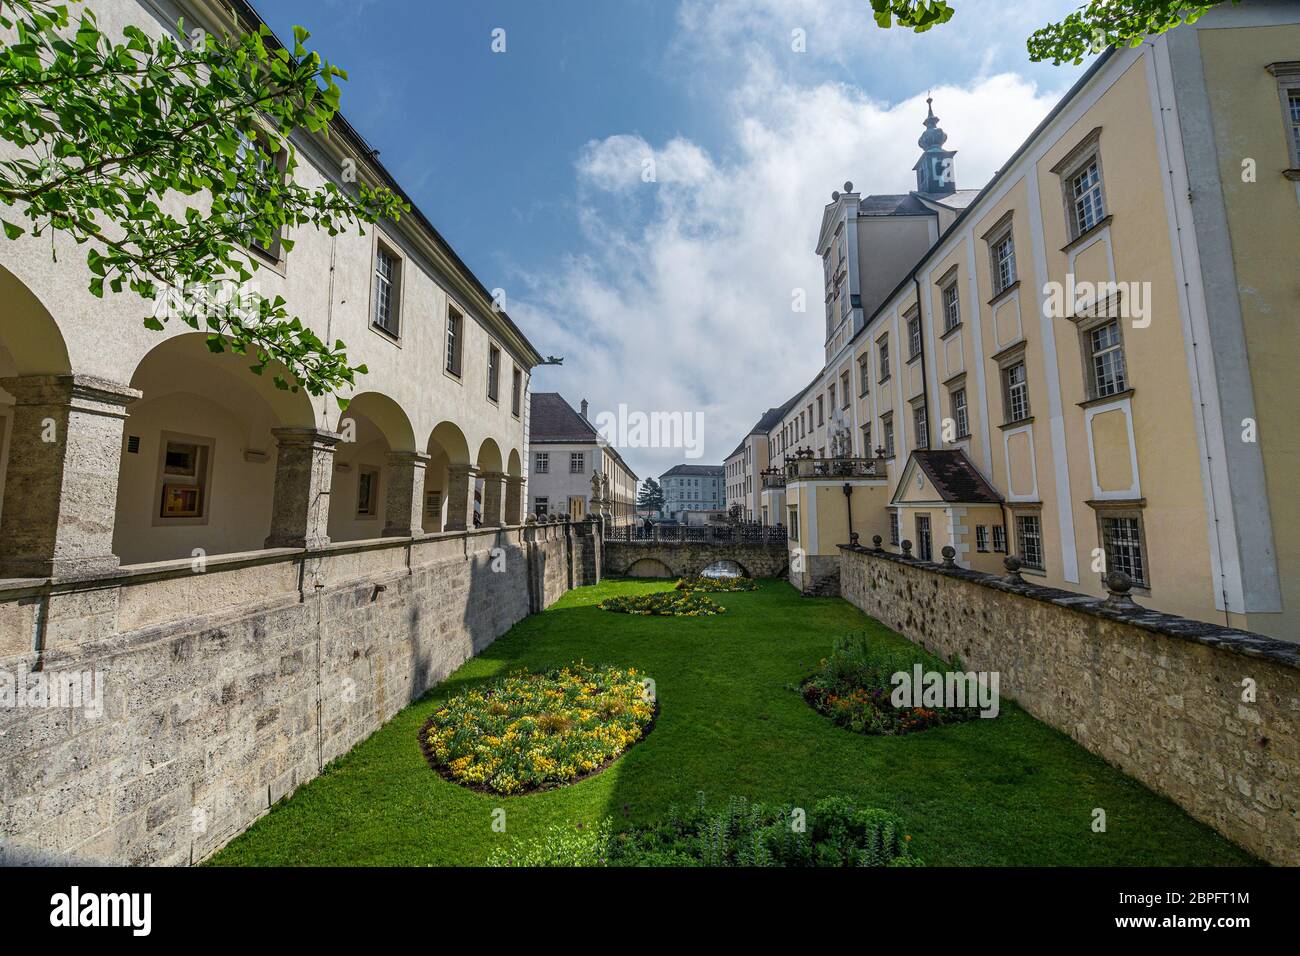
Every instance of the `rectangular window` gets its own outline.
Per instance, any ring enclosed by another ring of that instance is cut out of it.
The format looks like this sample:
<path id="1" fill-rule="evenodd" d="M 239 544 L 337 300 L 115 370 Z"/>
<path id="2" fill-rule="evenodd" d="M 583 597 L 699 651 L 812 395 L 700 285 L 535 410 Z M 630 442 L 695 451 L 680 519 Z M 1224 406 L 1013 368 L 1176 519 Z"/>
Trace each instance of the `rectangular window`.
<path id="1" fill-rule="evenodd" d="M 882 419 L 882 425 L 884 440 L 885 458 L 895 458 L 894 428 L 892 416 Z"/>
<path id="2" fill-rule="evenodd" d="M 358 469 L 356 516 L 360 518 L 369 518 L 376 517 L 378 513 L 378 492 L 380 471 L 376 468 L 363 466 Z"/>
<path id="3" fill-rule="evenodd" d="M 1146 574 L 1147 563 L 1145 559 L 1141 521 L 1138 516 L 1104 515 L 1100 517 L 1101 536 L 1104 550 L 1107 570 L 1124 572 L 1136 586 L 1149 586 Z"/>
<path id="4" fill-rule="evenodd" d="M 888 338 L 884 337 L 878 341 L 879 357 L 879 382 L 882 383 L 890 379 L 889 348 Z"/>
<path id="5" fill-rule="evenodd" d="M 920 355 L 922 346 L 921 339 L 921 322 L 919 314 L 909 319 L 907 324 L 909 345 L 908 350 L 908 360 L 910 361 L 916 358 Z"/>
<path id="6" fill-rule="evenodd" d="M 585 468 L 585 453 L 581 452 L 574 452 L 570 454 L 570 465 L 569 470 L 570 474 L 580 474 L 584 472 Z"/>
<path id="7" fill-rule="evenodd" d="M 1015 515 L 1018 555 L 1024 567 L 1040 571 L 1044 570 L 1044 555 L 1040 520 L 1038 515 Z"/>
<path id="8" fill-rule="evenodd" d="M 850 405 L 850 373 L 846 370 L 841 375 L 841 399 L 843 408 L 848 409 Z"/>
<path id="9" fill-rule="evenodd" d="M 1073 236 L 1077 237 L 1088 231 L 1105 217 L 1104 205 L 1098 159 L 1094 156 L 1077 172 L 1069 178 L 1068 187 L 1071 206 Z"/>
<path id="10" fill-rule="evenodd" d="M 1005 553 L 1007 549 L 1005 529 L 1004 525 L 994 525 L 992 528 L 992 534 L 993 550 L 998 553 Z"/>
<path id="11" fill-rule="evenodd" d="M 534 500 L 534 514 L 540 517 L 544 517 L 548 515 L 549 509 L 549 498 L 545 496 L 537 496 Z"/>
<path id="12" fill-rule="evenodd" d="M 834 382 L 828 385 L 828 407 L 833 412 L 836 407 L 836 386 Z"/>
<path id="13" fill-rule="evenodd" d="M 1007 424 L 1022 421 L 1029 417 L 1029 404 L 1025 364 L 1021 361 L 1003 369 L 1005 414 Z"/>
<path id="14" fill-rule="evenodd" d="M 942 289 L 942 296 L 945 332 L 952 330 L 960 323 L 960 303 L 957 282 L 953 281 Z"/>
<path id="15" fill-rule="evenodd" d="M 252 167 L 257 185 L 253 196 L 241 190 L 234 197 L 237 203 L 253 206 L 273 201 L 270 193 L 284 185 L 286 153 L 283 149 L 272 152 L 272 147 L 266 137 L 251 138 L 240 132 L 236 160 L 241 165 L 247 164 Z M 249 234 L 245 235 L 245 244 L 273 262 L 279 262 L 282 257 L 282 234 L 278 229 L 273 235 L 258 237 Z"/>
<path id="16" fill-rule="evenodd" d="M 514 368 L 512 376 L 512 391 L 511 408 L 513 416 L 518 417 L 521 415 L 522 396 L 522 372 L 518 368 Z"/>
<path id="17" fill-rule="evenodd" d="M 863 354 L 858 361 L 859 366 L 860 388 L 860 396 L 864 397 L 868 395 L 869 389 L 869 369 L 870 359 L 869 354 Z"/>
<path id="18" fill-rule="evenodd" d="M 822 396 L 818 396 L 816 401 L 817 411 L 817 424 L 819 428 L 824 425 L 824 405 Z"/>
<path id="19" fill-rule="evenodd" d="M 871 430 L 871 426 L 869 423 L 861 426 L 862 439 L 863 457 L 868 458 L 874 457 L 874 452 L 871 440 L 872 435 Z"/>
<path id="20" fill-rule="evenodd" d="M 1290 90 L 1288 94 L 1288 109 L 1292 144 L 1297 158 L 1296 162 L 1300 164 L 1300 90 Z"/>
<path id="21" fill-rule="evenodd" d="M 399 322 L 398 294 L 400 282 L 400 263 L 397 257 L 382 245 L 377 245 L 375 259 L 373 301 L 373 325 L 394 337 L 398 336 Z"/>
<path id="22" fill-rule="evenodd" d="M 487 397 L 494 402 L 499 401 L 499 380 L 500 350 L 495 346 L 490 345 L 488 354 L 487 377 Z"/>
<path id="23" fill-rule="evenodd" d="M 1087 337 L 1089 360 L 1089 386 L 1092 397 L 1099 398 L 1125 391 L 1127 387 L 1126 372 L 1119 321 L 1115 320 L 1086 332 Z"/>
<path id="24" fill-rule="evenodd" d="M 549 471 L 549 453 L 545 452 L 539 452 L 535 454 L 535 471 L 539 474 L 547 474 Z"/>
<path id="25" fill-rule="evenodd" d="M 1012 235 L 1009 231 L 1005 236 L 995 242 L 992 247 L 993 269 L 995 294 L 1002 293 L 1017 281 L 1014 244 Z"/>
<path id="26" fill-rule="evenodd" d="M 793 505 L 788 507 L 788 536 L 791 541 L 799 542 L 799 522 L 798 507 Z"/>
<path id="27" fill-rule="evenodd" d="M 449 306 L 447 320 L 446 349 L 446 361 L 445 368 L 447 372 L 455 376 L 459 377 L 461 373 L 461 353 L 463 318 L 457 310 Z"/>
<path id="28" fill-rule="evenodd" d="M 988 528 L 984 525 L 976 525 L 976 548 L 978 552 L 985 553 L 988 551 Z"/>
<path id="29" fill-rule="evenodd" d="M 957 438 L 964 438 L 969 436 L 969 417 L 966 392 L 964 388 L 958 388 L 951 393 L 951 402 Z"/>
<path id="30" fill-rule="evenodd" d="M 898 546 L 900 543 L 900 521 L 898 512 L 890 511 L 890 522 L 889 541 L 892 546 Z"/>
<path id="31" fill-rule="evenodd" d="M 928 426 L 928 417 L 925 405 L 921 403 L 913 407 L 914 429 L 917 449 L 929 449 Z"/>
<path id="32" fill-rule="evenodd" d="M 932 561 L 933 556 L 931 522 L 929 515 L 916 515 L 915 520 L 915 525 L 917 540 L 917 556 L 924 561 Z"/>

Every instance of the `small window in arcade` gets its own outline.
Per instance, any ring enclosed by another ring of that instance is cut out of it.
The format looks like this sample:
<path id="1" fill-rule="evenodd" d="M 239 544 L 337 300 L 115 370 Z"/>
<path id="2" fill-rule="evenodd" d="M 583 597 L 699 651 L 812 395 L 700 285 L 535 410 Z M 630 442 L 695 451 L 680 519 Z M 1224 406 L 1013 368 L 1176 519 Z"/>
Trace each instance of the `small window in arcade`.
<path id="1" fill-rule="evenodd" d="M 213 444 L 210 438 L 162 434 L 157 495 L 158 507 L 156 522 L 170 524 L 201 523 L 207 521 L 212 450 Z"/>

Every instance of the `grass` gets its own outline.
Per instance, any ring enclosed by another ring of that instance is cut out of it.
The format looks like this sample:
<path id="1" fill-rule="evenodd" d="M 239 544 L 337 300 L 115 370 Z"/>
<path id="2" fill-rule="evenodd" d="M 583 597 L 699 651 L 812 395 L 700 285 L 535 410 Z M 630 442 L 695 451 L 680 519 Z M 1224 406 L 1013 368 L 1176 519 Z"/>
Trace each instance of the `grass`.
<path id="1" fill-rule="evenodd" d="M 865 628 L 903 647 L 908 642 L 839 599 L 803 598 L 785 582 L 763 582 L 755 592 L 716 595 L 729 612 L 713 618 L 669 618 L 611 614 L 595 608 L 603 598 L 669 589 L 671 581 L 613 580 L 571 592 L 549 610 L 527 619 L 257 822 L 213 859 L 216 865 L 482 865 L 493 848 L 540 835 L 552 824 L 571 826 L 613 816 L 616 829 L 657 818 L 673 804 L 688 805 L 702 789 L 715 804 L 734 794 L 771 804 L 789 801 L 806 806 L 835 793 L 899 814 L 913 838 L 914 854 L 930 865 L 1241 865 L 1255 862 L 1249 854 L 1004 699 L 1000 716 L 899 737 L 868 737 L 837 728 L 789 687 L 811 672 L 837 635 Z M 475 792 L 444 780 L 427 765 L 416 742 L 420 726 L 447 697 L 515 669 L 543 670 L 577 660 L 639 668 L 655 680 L 661 710 L 654 730 L 604 772 L 569 787 L 514 798 Z M 1106 811 L 1107 833 L 1091 831 L 1094 807 Z M 506 833 L 493 830 L 494 810 L 505 809 Z"/>

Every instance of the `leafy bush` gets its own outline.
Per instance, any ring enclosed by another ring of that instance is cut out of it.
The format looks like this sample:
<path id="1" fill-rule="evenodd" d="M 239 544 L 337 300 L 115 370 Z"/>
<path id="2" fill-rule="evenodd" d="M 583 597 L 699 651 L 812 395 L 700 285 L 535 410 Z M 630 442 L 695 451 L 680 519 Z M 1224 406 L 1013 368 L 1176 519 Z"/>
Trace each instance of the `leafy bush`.
<path id="1" fill-rule="evenodd" d="M 568 782 L 602 767 L 642 737 L 653 719 L 654 704 L 646 695 L 642 676 L 634 669 L 596 668 L 580 663 L 542 674 L 518 673 L 455 697 L 434 713 L 420 734 L 429 762 L 454 781 L 506 794 L 536 789 L 548 784 Z"/>
<path id="2" fill-rule="evenodd" d="M 758 589 L 756 582 L 749 578 L 741 577 L 699 577 L 690 579 L 679 579 L 674 586 L 677 591 L 695 591 L 717 593 L 751 591 Z"/>
<path id="3" fill-rule="evenodd" d="M 702 792 L 695 805 L 683 811 L 674 806 L 663 820 L 610 837 L 607 820 L 592 831 L 555 827 L 539 840 L 520 842 L 508 850 L 493 851 L 488 865 L 507 866 L 620 866 L 789 867 L 908 866 L 923 865 L 909 854 L 910 839 L 895 816 L 880 809 L 860 809 L 843 797 L 831 797 L 818 802 L 807 813 L 792 806 L 772 807 L 733 796 L 722 809 L 710 809 Z"/>
<path id="4" fill-rule="evenodd" d="M 822 660 L 818 672 L 805 680 L 799 689 L 805 700 L 815 709 L 840 726 L 855 732 L 869 734 L 902 734 L 972 719 L 980 713 L 976 707 L 895 707 L 891 699 L 894 688 L 891 678 L 897 672 L 911 672 L 918 662 L 928 671 L 946 672 L 961 668 L 957 659 L 950 665 L 918 648 L 893 647 L 871 639 L 865 632 L 836 638 L 830 656 Z"/>
<path id="5" fill-rule="evenodd" d="M 601 602 L 598 606 L 602 610 L 639 615 L 674 616 L 687 616 L 692 617 L 717 615 L 727 610 L 701 594 L 684 590 L 674 590 L 643 595 L 611 597 Z"/>
<path id="6" fill-rule="evenodd" d="M 572 828 L 556 824 L 549 827 L 544 836 L 531 840 L 516 841 L 510 848 L 498 848 L 492 851 L 486 865 L 497 867 L 590 867 L 607 865 L 610 840 L 610 821 L 603 820 L 595 827 Z"/>

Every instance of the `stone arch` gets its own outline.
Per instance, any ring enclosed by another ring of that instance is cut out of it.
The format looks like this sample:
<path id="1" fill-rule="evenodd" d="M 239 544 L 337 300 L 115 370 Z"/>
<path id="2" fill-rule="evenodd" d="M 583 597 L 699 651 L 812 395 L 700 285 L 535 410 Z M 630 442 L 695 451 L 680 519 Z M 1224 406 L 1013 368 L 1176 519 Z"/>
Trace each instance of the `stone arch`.
<path id="1" fill-rule="evenodd" d="M 66 343 L 55 319 L 38 297 L 10 271 L 0 265 L 0 374 L 0 378 L 34 375 L 66 375 L 72 371 Z"/>
<path id="2" fill-rule="evenodd" d="M 743 564 L 733 558 L 718 558 L 700 569 L 698 576 L 707 576 L 716 570 L 723 569 L 748 578 L 753 576 Z"/>
<path id="3" fill-rule="evenodd" d="M 432 430 L 426 442 L 425 451 L 429 457 L 425 474 L 424 502 L 422 509 L 422 527 L 427 534 L 448 530 L 457 530 L 466 527 L 467 518 L 462 514 L 468 507 L 467 500 L 458 509 L 451 503 L 459 498 L 452 494 L 453 489 L 462 489 L 468 497 L 468 468 L 472 463 L 467 439 L 458 425 L 450 421 L 443 421 Z"/>
<path id="4" fill-rule="evenodd" d="M 674 578 L 680 576 L 661 559 L 649 557 L 641 557 L 632 562 L 623 573 L 625 576 L 634 577 L 667 578 Z"/>
<path id="5" fill-rule="evenodd" d="M 389 497 L 397 483 L 410 480 L 410 458 L 418 451 L 411 422 L 403 407 L 389 396 L 378 392 L 363 392 L 353 397 L 340 417 L 338 429 L 343 438 L 336 447 L 330 499 L 328 534 L 332 541 L 353 541 L 384 537 L 390 520 L 401 520 L 399 516 L 388 514 Z"/>
<path id="6" fill-rule="evenodd" d="M 312 427 L 316 415 L 306 392 L 276 389 L 273 368 L 258 376 L 249 371 L 249 357 L 229 351 L 213 352 L 207 347 L 208 334 L 195 331 L 167 338 L 150 349 L 137 364 L 129 384 L 143 394 L 130 407 L 124 430 L 117 487 L 114 550 L 127 564 L 190 557 L 198 550 L 210 555 L 262 549 L 270 523 L 276 471 L 277 442 L 273 430 L 282 427 Z"/>
<path id="7" fill-rule="evenodd" d="M 519 451 L 512 447 L 508 456 L 506 470 L 507 475 L 513 477 L 522 477 L 522 463 Z"/>
<path id="8" fill-rule="evenodd" d="M 477 469 L 481 472 L 503 472 L 503 458 L 499 446 L 495 440 L 489 437 L 483 440 L 479 447 L 476 459 Z"/>
<path id="9" fill-rule="evenodd" d="M 503 459 L 500 448 L 495 440 L 489 437 L 480 444 L 476 458 L 475 524 L 490 527 L 504 526 L 505 478 Z"/>

